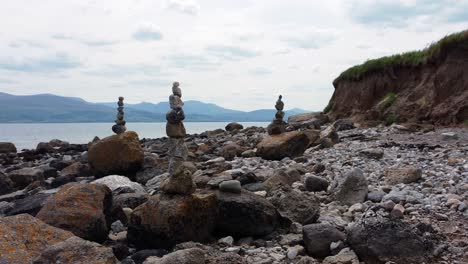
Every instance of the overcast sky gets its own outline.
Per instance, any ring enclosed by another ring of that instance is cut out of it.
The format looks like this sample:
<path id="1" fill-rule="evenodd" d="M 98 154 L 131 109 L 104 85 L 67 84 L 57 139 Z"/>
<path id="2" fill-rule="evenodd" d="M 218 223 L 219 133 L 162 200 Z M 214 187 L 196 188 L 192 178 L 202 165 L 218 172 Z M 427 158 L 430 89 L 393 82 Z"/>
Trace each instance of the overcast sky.
<path id="1" fill-rule="evenodd" d="M 53 93 L 59 95 L 79 97 L 92 102 L 113 101 L 122 94 L 130 104 L 143 101 L 156 102 L 167 100 L 172 81 L 180 81 L 184 100 L 200 100 L 235 109 L 246 110 L 273 108 L 278 94 L 282 94 L 287 109 L 295 107 L 311 110 L 322 110 L 333 93 L 332 81 L 345 69 L 368 59 L 422 48 L 448 34 L 468 28 L 468 0 L 448 0 L 444 1 L 422 0 L 330 0 L 324 1 L 298 0 L 41 0 L 4 0 L 0 6 L 0 92 L 19 94 Z"/>

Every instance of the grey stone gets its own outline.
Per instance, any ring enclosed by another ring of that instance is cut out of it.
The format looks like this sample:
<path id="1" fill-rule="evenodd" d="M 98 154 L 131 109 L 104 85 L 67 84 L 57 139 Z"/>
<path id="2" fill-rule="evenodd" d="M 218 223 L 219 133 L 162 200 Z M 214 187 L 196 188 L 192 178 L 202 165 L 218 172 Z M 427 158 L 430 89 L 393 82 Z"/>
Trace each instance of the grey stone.
<path id="1" fill-rule="evenodd" d="M 329 182 L 325 179 L 321 177 L 315 176 L 308 176 L 305 181 L 305 187 L 307 191 L 314 192 L 326 191 L 329 185 Z"/>
<path id="2" fill-rule="evenodd" d="M 219 184 L 219 190 L 223 192 L 240 193 L 241 193 L 241 185 L 239 181 L 237 180 L 227 180 L 229 181 L 224 181 Z"/>
<path id="3" fill-rule="evenodd" d="M 368 192 L 368 183 L 363 173 L 360 169 L 353 169 L 346 172 L 336 177 L 332 191 L 334 198 L 342 204 L 351 205 L 364 202 Z"/>
<path id="4" fill-rule="evenodd" d="M 310 256 L 322 258 L 329 256 L 331 252 L 330 249 L 330 243 L 346 239 L 345 238 L 345 235 L 337 229 L 331 225 L 327 224 L 320 223 L 316 224 L 307 225 L 303 227 L 303 234 L 304 244 L 307 251 Z"/>

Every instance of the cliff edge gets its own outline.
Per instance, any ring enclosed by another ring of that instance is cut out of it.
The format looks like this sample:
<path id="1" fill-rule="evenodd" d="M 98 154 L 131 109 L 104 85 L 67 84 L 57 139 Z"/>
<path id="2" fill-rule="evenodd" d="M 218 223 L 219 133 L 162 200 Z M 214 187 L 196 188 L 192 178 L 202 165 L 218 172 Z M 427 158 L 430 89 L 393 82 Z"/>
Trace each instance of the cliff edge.
<path id="1" fill-rule="evenodd" d="M 388 124 L 396 122 L 422 122 L 444 125 L 468 123 L 468 30 L 447 36 L 423 50 L 400 54 L 368 61 L 363 64 L 351 68 L 342 73 L 333 83 L 335 90 L 329 104 L 324 111 L 333 119 L 348 117 L 360 122 L 373 121 L 382 121 Z"/>

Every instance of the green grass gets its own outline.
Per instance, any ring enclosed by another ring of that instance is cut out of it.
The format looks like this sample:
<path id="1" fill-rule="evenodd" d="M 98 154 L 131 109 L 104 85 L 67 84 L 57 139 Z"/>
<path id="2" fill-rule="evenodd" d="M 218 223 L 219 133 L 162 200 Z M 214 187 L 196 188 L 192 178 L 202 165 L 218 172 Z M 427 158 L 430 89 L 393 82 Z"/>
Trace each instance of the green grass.
<path id="1" fill-rule="evenodd" d="M 392 113 L 388 115 L 387 116 L 385 120 L 385 125 L 387 125 L 388 126 L 393 124 L 397 122 L 398 117 L 394 114 Z"/>
<path id="2" fill-rule="evenodd" d="M 397 97 L 397 94 L 393 92 L 390 92 L 386 94 L 379 104 L 381 110 L 383 111 L 390 107 L 395 101 Z"/>
<path id="3" fill-rule="evenodd" d="M 465 119 L 464 124 L 468 126 L 468 120 L 466 120 Z"/>
<path id="4" fill-rule="evenodd" d="M 343 80 L 358 80 L 367 74 L 378 71 L 385 70 L 389 70 L 396 67 L 413 67 L 429 63 L 435 61 L 443 56 L 446 50 L 450 48 L 460 46 L 468 49 L 468 30 L 467 30 L 449 35 L 434 43 L 422 50 L 403 53 L 376 59 L 369 60 L 362 64 L 352 67 L 341 73 L 339 77 L 335 79 L 334 83 Z"/>
<path id="5" fill-rule="evenodd" d="M 332 107 L 332 105 L 331 100 L 325 108 L 324 107 L 323 113 L 325 113 L 325 114 L 331 111 Z"/>

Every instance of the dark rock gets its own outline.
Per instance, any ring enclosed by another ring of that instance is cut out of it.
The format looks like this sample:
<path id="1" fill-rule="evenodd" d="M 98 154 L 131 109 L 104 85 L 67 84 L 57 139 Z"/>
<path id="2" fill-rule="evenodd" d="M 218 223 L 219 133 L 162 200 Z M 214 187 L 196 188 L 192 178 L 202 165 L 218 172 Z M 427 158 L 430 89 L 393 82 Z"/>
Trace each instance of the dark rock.
<path id="1" fill-rule="evenodd" d="M 50 178 L 54 178 L 58 176 L 57 170 L 54 168 L 47 165 L 43 165 L 43 166 L 36 167 L 41 170 L 43 175 L 44 179 Z"/>
<path id="2" fill-rule="evenodd" d="M 239 181 L 235 180 L 231 180 L 227 181 L 224 181 L 219 184 L 219 190 L 223 192 L 237 193 L 241 193 L 241 185 Z"/>
<path id="3" fill-rule="evenodd" d="M 375 191 L 373 192 L 369 192 L 367 195 L 367 200 L 369 200 L 375 203 L 378 203 L 382 201 L 382 199 L 386 194 L 385 192 L 381 191 Z"/>
<path id="4" fill-rule="evenodd" d="M 355 128 L 354 123 L 349 119 L 338 119 L 333 123 L 333 127 L 337 130 L 335 131 L 341 131 L 350 130 Z"/>
<path id="5" fill-rule="evenodd" d="M 239 181 L 241 184 L 242 185 L 258 182 L 259 181 L 255 173 L 251 172 L 247 172 L 242 174 L 237 177 L 234 178 Z"/>
<path id="6" fill-rule="evenodd" d="M 341 174 L 336 176 L 334 184 L 331 191 L 332 191 L 334 199 L 345 205 L 352 205 L 356 203 L 360 203 L 364 202 L 368 192 L 368 183 L 363 173 L 360 169 L 353 169 Z"/>
<path id="7" fill-rule="evenodd" d="M 313 176 L 308 176 L 305 180 L 305 186 L 306 190 L 310 192 L 314 192 L 327 191 L 328 185 L 329 187 L 329 182 L 325 179 L 321 177 L 315 176 L 311 175 Z"/>
<path id="8" fill-rule="evenodd" d="M 279 225 L 279 215 L 274 206 L 267 200 L 248 191 L 242 191 L 242 194 L 237 194 L 221 192 L 217 192 L 219 213 L 216 222 L 216 230 L 220 235 L 225 236 L 230 235 L 239 237 L 256 236 L 262 236 L 270 233 Z"/>
<path id="9" fill-rule="evenodd" d="M 294 132 L 289 132 L 271 136 L 264 139 L 257 145 L 257 155 L 264 159 L 275 160 L 280 160 L 286 157 L 293 158 L 302 155 L 308 146 L 310 142 L 308 137 L 303 132 L 299 131 L 292 131 Z"/>
<path id="10" fill-rule="evenodd" d="M 25 213 L 35 216 L 42 208 L 46 203 L 49 198 L 49 197 L 53 195 L 49 193 L 37 193 L 37 194 L 13 201 L 13 208 L 6 213 L 6 215 L 15 215 Z"/>
<path id="11" fill-rule="evenodd" d="M 278 189 L 284 188 L 289 189 L 291 185 L 295 182 L 300 181 L 300 174 L 295 172 L 297 172 L 298 171 L 290 170 L 278 169 L 273 172 L 273 173 L 263 184 L 268 191 L 272 191 Z"/>
<path id="12" fill-rule="evenodd" d="M 228 160 L 228 161 L 232 160 L 237 156 L 242 156 L 240 155 L 244 152 L 245 148 L 243 148 L 237 144 L 236 143 L 232 143 L 225 146 L 223 146 L 220 152 L 220 155 L 226 159 L 224 160 Z"/>
<path id="13" fill-rule="evenodd" d="M 43 154 L 50 153 L 54 153 L 55 151 L 55 149 L 49 143 L 45 142 L 41 142 L 37 145 L 36 149 L 36 153 Z"/>
<path id="14" fill-rule="evenodd" d="M 141 264 L 149 257 L 154 256 L 158 257 L 162 257 L 168 253 L 166 250 L 162 249 L 145 249 L 147 250 L 142 250 L 138 251 L 134 254 L 131 257 L 133 261 L 137 264 Z"/>
<path id="15" fill-rule="evenodd" d="M 60 176 L 54 179 L 53 180 L 51 184 L 52 188 L 56 188 L 71 182 L 74 182 L 76 177 L 77 176 L 71 175 L 63 175 L 65 176 Z"/>
<path id="16" fill-rule="evenodd" d="M 140 193 L 125 193 L 121 194 L 115 195 L 113 197 L 113 201 L 112 205 L 114 208 L 114 206 L 122 208 L 129 208 L 134 209 L 148 200 L 149 196 L 148 194 Z"/>
<path id="17" fill-rule="evenodd" d="M 167 136 L 174 138 L 182 138 L 186 136 L 186 130 L 182 122 L 173 123 L 167 122 L 166 125 L 166 132 Z"/>
<path id="18" fill-rule="evenodd" d="M 108 232 L 107 221 L 106 216 L 110 215 L 112 199 L 112 192 L 107 186 L 101 185 L 78 183 L 70 183 L 62 187 L 53 197 L 49 198 L 47 202 L 37 215 L 38 218 L 49 224 L 72 232 L 76 235 L 85 239 L 98 242 L 102 242 L 107 238 Z"/>
<path id="19" fill-rule="evenodd" d="M 169 248 L 180 242 L 189 241 L 203 241 L 209 238 L 215 226 L 216 210 L 216 196 L 213 194 L 204 194 L 197 193 L 190 195 L 158 195 L 150 197 L 148 201 L 138 207 L 133 211 L 128 228 L 128 241 L 139 248 Z"/>
<path id="20" fill-rule="evenodd" d="M 375 159 L 378 160 L 382 159 L 384 155 L 384 151 L 381 149 L 363 149 L 365 150 L 361 150 L 360 153 L 361 155 L 371 159 Z"/>
<path id="21" fill-rule="evenodd" d="M 118 260 L 122 260 L 130 255 L 130 250 L 126 244 L 122 243 L 119 243 L 112 245 L 112 250 L 115 256 Z"/>
<path id="22" fill-rule="evenodd" d="M 9 177 L 1 172 L 0 173 L 0 195 L 2 195 L 10 193 L 14 191 L 14 184 Z"/>
<path id="23" fill-rule="evenodd" d="M 236 130 L 242 130 L 244 128 L 241 124 L 233 122 L 226 125 L 225 130 L 230 132 Z"/>
<path id="24" fill-rule="evenodd" d="M 17 150 L 14 144 L 9 142 L 0 142 L 0 153 L 8 154 L 13 153 L 17 153 Z"/>
<path id="25" fill-rule="evenodd" d="M 22 169 L 16 170 L 9 173 L 9 176 L 12 181 L 16 187 L 21 189 L 24 188 L 31 183 L 35 181 L 43 181 L 44 179 L 43 171 L 41 169 L 35 168 L 24 168 Z"/>
<path id="26" fill-rule="evenodd" d="M 82 177 L 86 177 L 91 175 L 91 172 L 89 166 L 80 162 L 76 162 L 72 164 L 63 169 L 62 168 L 61 175 L 64 176 Z"/>
<path id="27" fill-rule="evenodd" d="M 348 242 L 361 260 L 367 263 L 383 263 L 387 262 L 404 263 L 419 263 L 428 262 L 427 259 L 430 255 L 433 246 L 433 242 L 421 236 L 418 230 L 412 228 L 400 220 L 377 217 L 368 217 L 362 219 L 349 228 L 347 239 Z"/>
<path id="28" fill-rule="evenodd" d="M 270 200 L 276 207 L 282 217 L 288 218 L 291 222 L 297 222 L 303 225 L 315 223 L 319 217 L 320 211 L 320 204 L 317 198 L 311 194 L 306 193 L 292 190 L 292 191 L 284 193 L 280 192 L 276 193 Z"/>
<path id="29" fill-rule="evenodd" d="M 59 171 L 60 171 L 69 166 L 73 163 L 71 160 L 63 160 L 55 159 L 57 160 L 52 160 L 49 164 L 49 166 L 54 168 Z"/>
<path id="30" fill-rule="evenodd" d="M 261 182 L 256 182 L 258 183 L 252 183 L 243 185 L 242 187 L 246 190 L 251 191 L 249 192 L 265 191 L 266 189 L 265 185 Z"/>
<path id="31" fill-rule="evenodd" d="M 304 244 L 307 252 L 310 256 L 322 258 L 329 256 L 331 252 L 330 249 L 330 244 L 345 239 L 345 235 L 333 226 L 329 224 L 321 223 L 315 224 L 307 225 L 303 227 L 303 234 Z"/>

